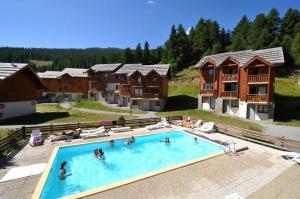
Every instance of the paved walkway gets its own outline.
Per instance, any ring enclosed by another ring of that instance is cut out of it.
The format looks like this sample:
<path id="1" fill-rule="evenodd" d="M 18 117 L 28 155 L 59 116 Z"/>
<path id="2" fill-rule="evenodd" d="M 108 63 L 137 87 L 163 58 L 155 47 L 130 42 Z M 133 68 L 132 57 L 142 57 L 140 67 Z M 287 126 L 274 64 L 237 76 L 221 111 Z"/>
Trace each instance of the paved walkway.
<path id="1" fill-rule="evenodd" d="M 242 145 L 247 145 L 250 149 L 235 155 L 223 155 L 200 162 L 178 169 L 145 179 L 91 196 L 88 198 L 108 198 L 137 199 L 141 198 L 162 199 L 177 199 L 181 198 L 196 199 L 203 198 L 207 199 L 212 198 L 222 198 L 233 193 L 237 193 L 245 198 L 249 196 L 271 182 L 296 163 L 286 160 L 280 157 L 277 150 L 216 133 L 217 134 L 213 134 L 214 139 L 227 140 L 231 140 Z M 45 145 L 33 148 L 28 145 L 15 156 L 8 164 L 0 168 L 0 177 L 2 177 L 10 168 L 44 162 L 47 162 L 55 146 L 67 144 L 64 142 L 59 142 L 52 144 L 46 141 Z M 0 183 L 0 199 L 12 198 L 16 199 L 20 198 L 24 199 L 31 198 L 32 194 L 41 175 L 25 178 L 8 182 Z M 119 133 L 108 137 L 93 139 L 95 141 L 112 139 L 141 134 L 148 134 L 161 132 L 162 130 L 148 132 L 140 129 L 126 133 Z M 77 140 L 72 140 L 72 142 L 87 142 L 83 140 L 79 139 Z M 299 195 L 300 189 L 296 189 L 294 194 Z M 177 129 L 164 129 L 164 131 L 172 131 Z M 294 181 L 287 181 L 286 187 Z"/>
<path id="2" fill-rule="evenodd" d="M 260 121 L 257 123 L 261 125 L 264 127 L 264 131 L 263 132 L 269 135 L 281 137 L 283 136 L 286 138 L 294 140 L 300 141 L 300 127 L 288 126 L 280 125 L 276 125 L 271 121 Z"/>

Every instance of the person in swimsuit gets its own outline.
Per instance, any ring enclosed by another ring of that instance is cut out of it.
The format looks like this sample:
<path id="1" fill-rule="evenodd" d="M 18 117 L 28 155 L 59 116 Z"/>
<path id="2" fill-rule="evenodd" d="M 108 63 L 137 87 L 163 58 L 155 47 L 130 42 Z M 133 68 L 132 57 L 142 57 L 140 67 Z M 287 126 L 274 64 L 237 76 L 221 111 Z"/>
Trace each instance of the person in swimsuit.
<path id="1" fill-rule="evenodd" d="M 59 173 L 59 178 L 62 180 L 66 179 L 65 178 L 65 176 L 66 172 L 65 167 L 67 163 L 67 162 L 64 161 L 61 165 Z"/>

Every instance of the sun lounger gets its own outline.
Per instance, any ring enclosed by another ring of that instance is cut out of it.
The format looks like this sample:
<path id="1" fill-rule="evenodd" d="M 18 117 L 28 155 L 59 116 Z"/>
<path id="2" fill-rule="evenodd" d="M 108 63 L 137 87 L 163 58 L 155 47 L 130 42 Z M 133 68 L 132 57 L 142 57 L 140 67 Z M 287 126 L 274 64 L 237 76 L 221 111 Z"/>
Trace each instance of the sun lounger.
<path id="1" fill-rule="evenodd" d="M 162 116 L 161 121 L 162 122 L 158 123 L 159 125 L 167 128 L 167 127 L 171 127 L 171 126 L 167 121 L 165 117 L 163 117 Z"/>
<path id="2" fill-rule="evenodd" d="M 200 128 L 196 129 L 196 130 L 206 133 L 210 133 L 214 131 L 214 125 L 215 127 L 214 122 L 207 122 L 203 124 Z"/>
<path id="3" fill-rule="evenodd" d="M 34 129 L 36 130 L 32 130 L 31 137 L 29 141 L 29 145 L 31 146 L 35 146 L 42 145 L 43 143 L 42 133 L 41 133 L 39 129 Z"/>
<path id="4" fill-rule="evenodd" d="M 105 129 L 103 128 L 99 129 L 96 130 L 83 133 L 80 134 L 80 136 L 84 139 L 88 138 L 97 137 L 107 136 L 106 132 L 105 134 Z"/>
<path id="5" fill-rule="evenodd" d="M 95 129 L 81 130 L 81 133 L 90 133 L 97 132 L 97 131 L 105 129 L 104 126 L 100 126 L 102 127 L 99 127 Z"/>
<path id="6" fill-rule="evenodd" d="M 201 126 L 201 120 L 199 120 L 194 124 L 193 129 L 195 129 L 196 130 L 201 128 L 202 124 Z"/>
<path id="7" fill-rule="evenodd" d="M 131 127 L 120 127 L 116 128 L 111 128 L 111 131 L 116 132 L 121 132 L 130 131 L 131 129 Z"/>
<path id="8" fill-rule="evenodd" d="M 294 152 L 280 151 L 279 150 L 279 154 L 283 157 L 288 159 L 292 159 L 297 157 L 300 158 L 300 153 Z"/>

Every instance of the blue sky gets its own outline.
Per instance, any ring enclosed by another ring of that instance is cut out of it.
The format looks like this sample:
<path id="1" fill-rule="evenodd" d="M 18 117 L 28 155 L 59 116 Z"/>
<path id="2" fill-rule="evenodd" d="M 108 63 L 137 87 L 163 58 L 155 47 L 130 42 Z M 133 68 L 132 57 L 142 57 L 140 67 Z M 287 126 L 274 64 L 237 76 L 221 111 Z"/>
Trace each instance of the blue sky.
<path id="1" fill-rule="evenodd" d="M 0 16 L 0 46 L 66 48 L 109 47 L 116 47 L 123 48 L 130 47 L 135 48 L 138 42 L 144 43 L 147 40 L 153 48 L 163 44 L 167 39 L 169 35 L 171 26 L 181 24 L 187 29 L 191 26 L 196 24 L 200 17 L 210 18 L 218 21 L 222 27 L 229 29 L 233 29 L 243 15 L 247 15 L 251 20 L 259 13 L 268 13 L 270 9 L 274 7 L 278 9 L 282 16 L 288 8 L 296 8 L 300 11 L 300 1 L 296 0 L 208 0 L 205 1 L 201 0 L 12 0 L 6 1 L 2 0 L 0 4 L 1 9 Z"/>

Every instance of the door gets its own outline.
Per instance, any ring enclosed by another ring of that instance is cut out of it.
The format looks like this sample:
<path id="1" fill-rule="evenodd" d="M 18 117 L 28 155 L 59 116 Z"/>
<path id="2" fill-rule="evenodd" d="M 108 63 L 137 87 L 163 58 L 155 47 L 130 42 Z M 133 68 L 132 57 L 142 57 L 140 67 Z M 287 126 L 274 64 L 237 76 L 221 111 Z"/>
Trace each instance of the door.
<path id="1" fill-rule="evenodd" d="M 229 112 L 229 100 L 223 100 L 223 113 L 225 113 Z"/>
<path id="2" fill-rule="evenodd" d="M 255 120 L 255 111 L 256 113 L 255 108 L 255 104 L 248 104 L 247 113 L 247 118 L 250 119 Z"/>
<path id="3" fill-rule="evenodd" d="M 216 99 L 215 97 L 210 97 L 210 109 L 215 109 L 215 105 L 216 101 L 215 103 Z"/>
<path id="4" fill-rule="evenodd" d="M 150 100 L 149 106 L 149 110 L 152 111 L 154 111 L 155 105 L 155 101 L 154 100 Z"/>

